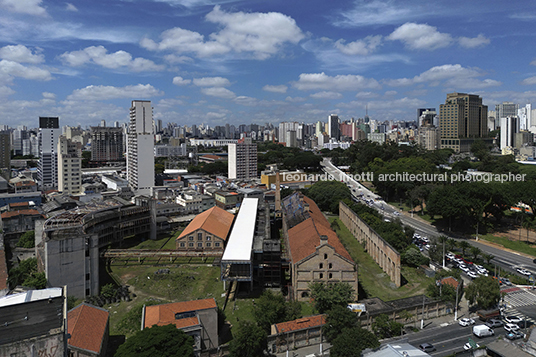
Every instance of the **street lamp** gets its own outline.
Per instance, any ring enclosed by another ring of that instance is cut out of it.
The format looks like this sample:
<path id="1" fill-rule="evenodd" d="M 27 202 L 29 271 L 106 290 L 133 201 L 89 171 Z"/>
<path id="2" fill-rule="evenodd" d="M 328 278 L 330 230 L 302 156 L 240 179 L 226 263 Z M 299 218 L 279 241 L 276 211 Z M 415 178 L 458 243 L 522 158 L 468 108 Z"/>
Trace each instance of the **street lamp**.
<path id="1" fill-rule="evenodd" d="M 456 297 L 455 310 L 455 314 L 454 321 L 458 320 L 457 319 L 457 314 L 458 302 L 458 298 L 459 294 L 458 293 L 458 289 L 460 285 L 459 281 L 456 289 Z"/>

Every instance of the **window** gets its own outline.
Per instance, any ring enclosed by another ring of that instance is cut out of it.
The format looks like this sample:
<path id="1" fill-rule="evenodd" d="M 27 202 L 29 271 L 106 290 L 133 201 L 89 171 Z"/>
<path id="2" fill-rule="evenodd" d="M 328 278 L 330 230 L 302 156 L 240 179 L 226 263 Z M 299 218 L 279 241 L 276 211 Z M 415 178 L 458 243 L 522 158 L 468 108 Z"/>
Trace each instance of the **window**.
<path id="1" fill-rule="evenodd" d="M 189 236 L 188 239 L 191 241 L 193 241 L 194 237 L 193 239 L 193 236 Z"/>
<path id="2" fill-rule="evenodd" d="M 206 247 L 211 247 L 211 243 L 209 242 L 207 242 L 206 245 Z"/>
<path id="3" fill-rule="evenodd" d="M 181 242 L 180 245 L 180 247 L 185 247 L 185 243 L 183 242 Z"/>
<path id="4" fill-rule="evenodd" d="M 90 295 L 90 289 L 86 288 L 85 295 L 88 296 Z"/>
<path id="5" fill-rule="evenodd" d="M 328 255 L 326 254 L 324 254 L 324 259 L 327 259 L 328 257 Z"/>
<path id="6" fill-rule="evenodd" d="M 212 240 L 211 239 L 211 236 L 207 236 L 206 239 L 208 241 Z"/>
<path id="7" fill-rule="evenodd" d="M 323 273 L 320 273 L 319 276 L 320 279 L 323 279 Z"/>
<path id="8" fill-rule="evenodd" d="M 302 298 L 307 298 L 309 296 L 308 292 L 302 292 L 301 295 Z"/>
<path id="9" fill-rule="evenodd" d="M 220 247 L 220 242 L 215 242 L 215 247 Z"/>
<path id="10" fill-rule="evenodd" d="M 203 247 L 203 243 L 200 242 L 196 245 L 200 248 L 202 248 Z"/>
<path id="11" fill-rule="evenodd" d="M 194 243 L 190 242 L 188 246 L 190 247 L 194 247 Z"/>
<path id="12" fill-rule="evenodd" d="M 320 263 L 319 265 L 319 269 L 323 269 L 323 263 Z"/>
<path id="13" fill-rule="evenodd" d="M 328 263 L 330 264 L 328 266 L 330 270 L 332 267 L 332 263 Z"/>
<path id="14" fill-rule="evenodd" d="M 86 280 L 90 280 L 90 274 L 88 273 L 87 272 L 85 278 L 86 276 Z"/>
<path id="15" fill-rule="evenodd" d="M 202 240 L 202 233 L 198 233 L 197 236 L 197 240 L 200 241 Z"/>
<path id="16" fill-rule="evenodd" d="M 329 279 L 332 279 L 333 276 L 332 273 L 329 273 Z"/>

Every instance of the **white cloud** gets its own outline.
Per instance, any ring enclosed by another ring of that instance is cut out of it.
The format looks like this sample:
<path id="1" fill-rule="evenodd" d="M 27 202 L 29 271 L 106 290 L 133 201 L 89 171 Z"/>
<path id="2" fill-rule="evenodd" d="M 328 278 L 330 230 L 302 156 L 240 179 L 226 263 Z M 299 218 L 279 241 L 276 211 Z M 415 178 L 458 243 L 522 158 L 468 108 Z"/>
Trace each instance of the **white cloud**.
<path id="1" fill-rule="evenodd" d="M 337 92 L 329 91 L 321 91 L 323 92 L 318 92 L 310 95 L 310 97 L 317 99 L 338 99 L 342 97 L 342 94 Z"/>
<path id="2" fill-rule="evenodd" d="M 43 69 L 33 66 L 25 66 L 19 63 L 7 60 L 0 60 L 0 80 L 2 79 L 5 81 L 10 82 L 13 78 L 11 77 L 18 77 L 26 79 L 47 81 L 52 79 L 51 73 L 47 70 Z"/>
<path id="3" fill-rule="evenodd" d="M 536 83 L 536 76 L 532 76 L 534 77 L 530 77 L 525 79 L 521 82 L 521 84 L 526 85 L 535 85 Z"/>
<path id="4" fill-rule="evenodd" d="M 43 98 L 50 99 L 54 99 L 56 98 L 56 94 L 48 92 L 43 92 L 42 94 Z"/>
<path id="5" fill-rule="evenodd" d="M 149 84 L 144 85 L 140 84 L 122 87 L 107 86 L 97 85 L 98 86 L 91 85 L 81 89 L 74 90 L 67 98 L 67 100 L 75 101 L 78 100 L 88 100 L 92 101 L 97 100 L 105 100 L 121 98 L 148 98 L 163 95 L 164 93 L 158 90 Z"/>
<path id="6" fill-rule="evenodd" d="M 334 43 L 335 47 L 344 54 L 349 55 L 368 55 L 373 52 L 379 47 L 381 43 L 382 37 L 380 34 L 375 36 L 369 36 L 362 40 L 359 40 L 346 44 L 344 39 L 340 39 Z"/>
<path id="7" fill-rule="evenodd" d="M 274 12 L 266 13 L 249 13 L 239 12 L 231 13 L 223 11 L 218 5 L 205 17 L 207 21 L 223 26 L 219 32 L 211 33 L 208 40 L 200 33 L 176 27 L 165 31 L 160 35 L 161 41 L 157 42 L 148 38 L 141 39 L 140 46 L 150 50 L 172 50 L 178 53 L 193 53 L 199 57 L 207 57 L 224 54 L 231 52 L 248 54 L 254 58 L 262 60 L 268 58 L 277 53 L 281 46 L 287 43 L 297 44 L 305 36 L 292 18 L 283 14 Z"/>
<path id="8" fill-rule="evenodd" d="M 235 93 L 231 91 L 228 89 L 221 87 L 210 87 L 206 88 L 202 88 L 201 91 L 203 94 L 220 98 L 229 99 L 233 99 L 236 97 Z"/>
<path id="9" fill-rule="evenodd" d="M 11 12 L 40 16 L 46 16 L 47 14 L 46 10 L 41 6 L 42 0 L 0 0 L 0 7 L 1 7 Z"/>
<path id="10" fill-rule="evenodd" d="M 75 67 L 83 65 L 87 63 L 92 63 L 110 69 L 115 69 L 125 67 L 135 72 L 152 71 L 160 71 L 166 68 L 162 65 L 158 65 L 150 60 L 142 58 L 137 58 L 133 59 L 130 53 L 121 50 L 113 53 L 108 53 L 108 50 L 103 46 L 91 46 L 82 50 L 62 53 L 59 57 L 65 64 Z"/>
<path id="11" fill-rule="evenodd" d="M 324 72 L 320 73 L 301 73 L 298 81 L 291 83 L 294 87 L 300 90 L 312 90 L 319 89 L 330 90 L 347 91 L 358 90 L 364 88 L 379 88 L 380 86 L 376 80 L 372 79 L 368 79 L 359 75 L 346 75 L 328 76 Z"/>
<path id="12" fill-rule="evenodd" d="M 399 27 L 386 38 L 390 40 L 398 40 L 403 42 L 405 46 L 411 49 L 418 49 L 433 50 L 449 46 L 453 40 L 449 34 L 438 32 L 436 27 L 425 24 L 409 23 L 405 23 Z"/>
<path id="13" fill-rule="evenodd" d="M 427 14 L 421 6 L 418 10 L 412 7 L 412 2 L 395 3 L 394 1 L 388 1 L 374 0 L 372 1 L 354 1 L 355 6 L 354 9 L 341 11 L 340 15 L 342 18 L 334 23 L 336 26 L 347 27 L 354 27 L 384 24 L 395 24 L 425 15 Z"/>
<path id="14" fill-rule="evenodd" d="M 240 105 L 252 107 L 255 106 L 257 106 L 259 103 L 258 99 L 252 97 L 246 96 L 239 96 L 234 99 L 234 102 Z"/>
<path id="15" fill-rule="evenodd" d="M 392 96 L 398 94 L 397 91 L 391 90 L 387 91 L 383 94 L 386 96 Z"/>
<path id="16" fill-rule="evenodd" d="M 78 10 L 74 5 L 70 3 L 66 3 L 66 9 L 67 11 L 78 12 Z"/>
<path id="17" fill-rule="evenodd" d="M 284 100 L 292 103 L 296 103 L 303 102 L 307 100 L 307 98 L 299 97 L 293 97 L 287 96 Z"/>
<path id="18" fill-rule="evenodd" d="M 15 92 L 14 90 L 7 86 L 0 85 L 0 97 L 5 97 L 14 94 Z"/>
<path id="19" fill-rule="evenodd" d="M 536 66 L 536 59 L 531 62 L 530 61 L 530 65 L 532 65 Z"/>
<path id="20" fill-rule="evenodd" d="M 228 86 L 231 84 L 228 79 L 221 77 L 204 77 L 202 78 L 194 78 L 193 80 L 193 84 L 197 86 L 204 87 L 223 87 Z"/>
<path id="21" fill-rule="evenodd" d="M 185 63 L 193 62 L 193 60 L 191 57 L 185 56 L 179 56 L 172 54 L 170 54 L 163 57 L 168 62 L 172 64 Z"/>
<path id="22" fill-rule="evenodd" d="M 286 85 L 265 85 L 262 89 L 265 91 L 277 93 L 286 93 L 286 92 L 288 88 Z"/>
<path id="23" fill-rule="evenodd" d="M 481 47 L 486 45 L 490 43 L 490 40 L 480 33 L 476 38 L 461 37 L 458 39 L 459 43 L 462 47 L 468 48 L 472 48 Z"/>
<path id="24" fill-rule="evenodd" d="M 191 80 L 189 79 L 183 79 L 182 77 L 178 76 L 173 78 L 173 84 L 180 86 L 187 85 L 191 83 Z"/>
<path id="25" fill-rule="evenodd" d="M 37 53 L 32 52 L 32 50 L 22 45 L 8 45 L 0 48 L 0 58 L 20 63 L 29 63 L 36 64 L 44 62 L 44 55 L 39 53 L 43 50 L 39 48 L 35 49 Z"/>
<path id="26" fill-rule="evenodd" d="M 362 92 L 358 92 L 355 96 L 357 98 L 374 98 L 380 96 L 376 93 L 368 91 L 366 92 L 360 91 Z"/>

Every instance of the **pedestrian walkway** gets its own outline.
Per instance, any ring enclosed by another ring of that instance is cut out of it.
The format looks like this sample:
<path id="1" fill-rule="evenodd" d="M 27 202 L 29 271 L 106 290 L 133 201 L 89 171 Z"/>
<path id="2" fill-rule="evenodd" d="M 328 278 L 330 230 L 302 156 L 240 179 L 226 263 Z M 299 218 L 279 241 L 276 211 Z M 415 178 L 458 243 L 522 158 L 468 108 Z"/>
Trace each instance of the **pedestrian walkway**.
<path id="1" fill-rule="evenodd" d="M 519 307 L 523 306 L 536 305 L 536 295 L 526 290 L 523 290 L 518 288 L 518 290 L 515 290 L 506 294 L 504 298 L 504 302 L 510 307 Z"/>

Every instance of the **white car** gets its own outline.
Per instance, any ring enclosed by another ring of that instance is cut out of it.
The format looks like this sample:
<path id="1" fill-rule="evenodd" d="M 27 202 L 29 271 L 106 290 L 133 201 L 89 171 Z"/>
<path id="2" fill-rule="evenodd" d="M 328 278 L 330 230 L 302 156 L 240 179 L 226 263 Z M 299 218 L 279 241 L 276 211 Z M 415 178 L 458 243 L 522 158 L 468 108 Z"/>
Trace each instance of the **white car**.
<path id="1" fill-rule="evenodd" d="M 507 316 L 503 319 L 508 323 L 513 324 L 517 324 L 522 321 L 522 318 L 521 318 L 517 316 L 516 316 L 511 315 Z"/>
<path id="2" fill-rule="evenodd" d="M 469 271 L 468 270 L 467 275 L 473 279 L 476 279 L 478 276 L 475 272 Z"/>
<path id="3" fill-rule="evenodd" d="M 519 268 L 517 268 L 516 271 L 521 274 L 526 276 L 530 276 L 531 274 L 531 272 L 525 269 Z"/>
<path id="4" fill-rule="evenodd" d="M 463 318 L 459 320 L 459 325 L 462 326 L 469 326 L 475 324 L 475 320 L 474 320 L 470 318 Z"/>
<path id="5" fill-rule="evenodd" d="M 459 268 L 466 273 L 470 272 L 469 271 L 469 269 L 464 265 L 460 265 Z"/>
<path id="6" fill-rule="evenodd" d="M 447 253 L 446 256 L 447 258 L 451 259 L 451 260 L 455 258 L 455 255 L 451 253 Z"/>
<path id="7" fill-rule="evenodd" d="M 504 325 L 504 329 L 509 332 L 514 332 L 519 330 L 520 329 L 518 325 L 513 323 L 508 323 Z"/>
<path id="8" fill-rule="evenodd" d="M 471 350 L 472 348 L 471 344 L 469 343 L 467 343 L 463 346 L 464 350 Z M 481 346 L 478 344 L 476 344 L 476 348 L 478 348 Z"/>
<path id="9" fill-rule="evenodd" d="M 488 272 L 485 270 L 477 270 L 477 273 L 483 276 L 487 276 L 486 277 L 488 276 Z"/>

